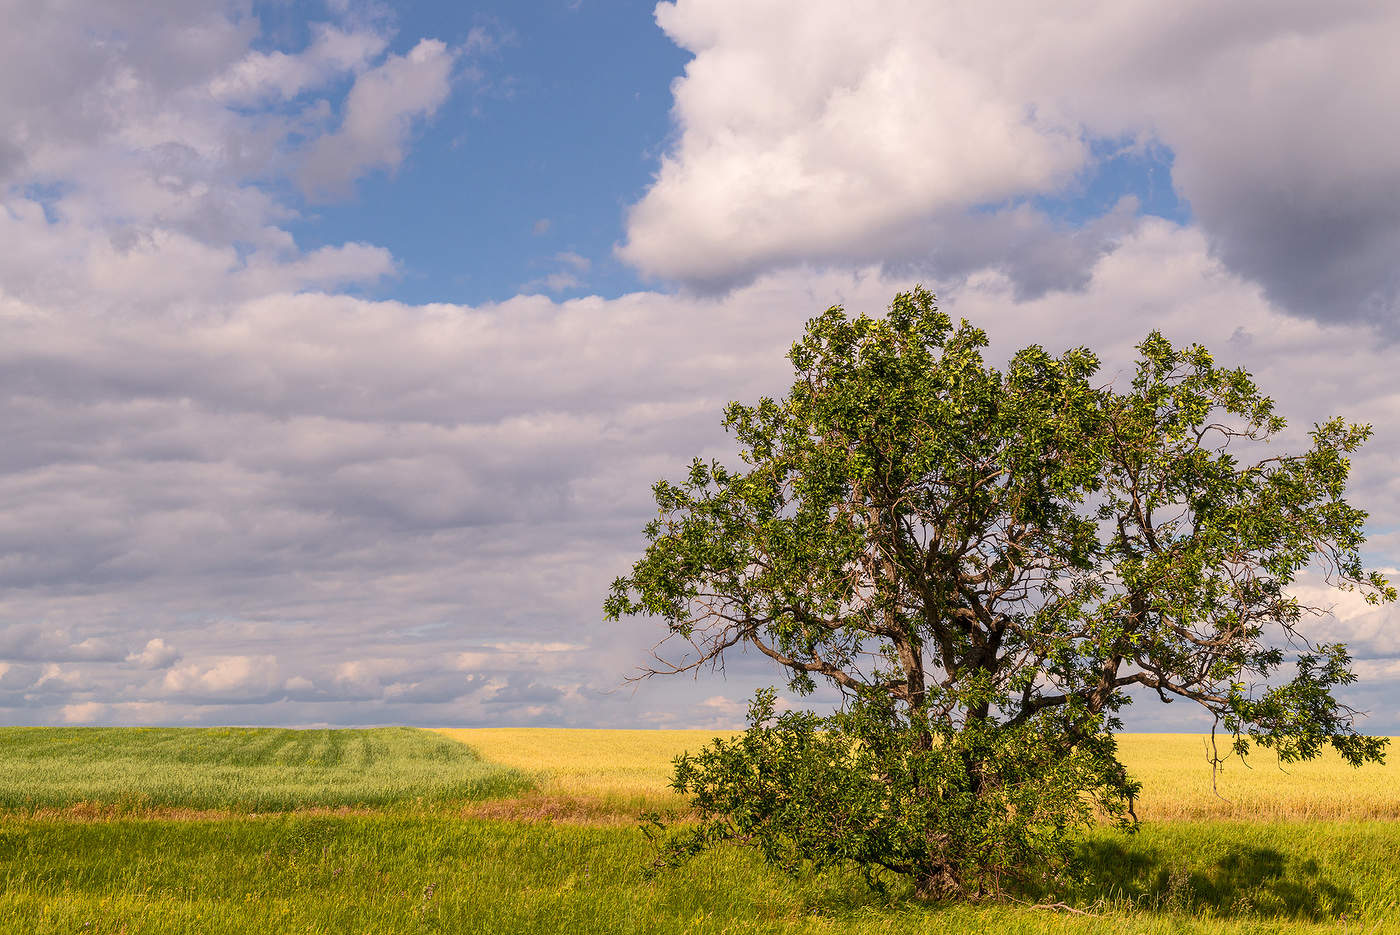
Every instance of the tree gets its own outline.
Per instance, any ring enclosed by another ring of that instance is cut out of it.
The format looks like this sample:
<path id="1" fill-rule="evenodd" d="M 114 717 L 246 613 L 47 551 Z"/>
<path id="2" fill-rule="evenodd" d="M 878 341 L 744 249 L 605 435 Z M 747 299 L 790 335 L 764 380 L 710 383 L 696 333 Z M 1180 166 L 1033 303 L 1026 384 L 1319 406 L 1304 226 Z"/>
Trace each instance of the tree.
<path id="1" fill-rule="evenodd" d="M 1002 373 L 983 364 L 987 335 L 964 321 L 955 328 L 926 290 L 897 295 L 884 318 L 849 317 L 837 306 L 812 320 L 789 354 L 797 376 L 785 399 L 728 405 L 723 422 L 739 441 L 742 469 L 695 460 L 685 481 L 653 486 L 660 515 L 646 526 L 646 552 L 609 592 L 605 614 L 659 616 L 684 650 L 672 657 L 662 644 L 644 675 L 720 666 L 733 651 L 756 651 L 781 666 L 793 691 L 809 694 L 821 679 L 842 692 L 842 708 L 830 716 L 776 711 L 773 693 L 759 693 L 747 733 L 678 760 L 674 786 L 690 795 L 703 820 L 671 844 L 677 855 L 725 838 L 754 844 L 785 867 L 852 863 L 878 882 L 887 871 L 908 876 L 929 897 L 976 895 L 1063 864 L 1074 831 L 1099 813 L 1129 825 L 1136 786 L 1117 759 L 1113 736 L 1131 687 L 1205 707 L 1242 756 L 1256 743 L 1287 761 L 1314 757 L 1328 743 L 1353 765 L 1383 758 L 1383 740 L 1357 733 L 1354 712 L 1333 691 L 1355 680 L 1344 644 L 1312 642 L 1303 631 L 1305 618 L 1322 612 L 1289 591 L 1306 571 L 1375 603 L 1396 598 L 1390 583 L 1361 564 L 1365 513 L 1344 501 L 1350 456 L 1371 430 L 1336 419 L 1314 427 L 1306 451 L 1279 456 L 1263 449 L 1286 425 L 1244 370 L 1221 368 L 1202 346 L 1176 347 L 1155 331 L 1143 341 L 1130 387 L 1094 386 L 1099 360 L 1084 347 L 1054 357 L 1037 345 L 1017 352 Z"/>

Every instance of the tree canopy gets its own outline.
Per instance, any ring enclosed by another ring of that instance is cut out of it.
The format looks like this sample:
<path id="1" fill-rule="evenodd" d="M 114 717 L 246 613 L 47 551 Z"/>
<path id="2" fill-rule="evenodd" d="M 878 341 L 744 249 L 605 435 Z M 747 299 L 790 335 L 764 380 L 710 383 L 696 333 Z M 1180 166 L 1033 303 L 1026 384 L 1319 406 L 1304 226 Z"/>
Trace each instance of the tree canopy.
<path id="1" fill-rule="evenodd" d="M 1063 855 L 1067 833 L 1098 809 L 1126 823 L 1136 787 L 1117 760 L 1112 736 L 1131 689 L 1202 706 L 1242 755 L 1254 744 L 1272 748 L 1285 761 L 1313 757 L 1329 744 L 1353 765 L 1383 757 L 1383 741 L 1357 732 L 1356 714 L 1334 691 L 1355 679 L 1345 645 L 1314 640 L 1304 622 L 1324 609 L 1303 603 L 1292 588 L 1307 573 L 1376 602 L 1394 600 L 1395 589 L 1361 560 L 1366 513 L 1345 502 L 1350 457 L 1371 429 L 1337 419 L 1313 426 L 1309 446 L 1287 455 L 1272 450 L 1287 424 L 1245 371 L 1220 367 L 1206 349 L 1147 335 L 1128 386 L 1096 385 L 1099 358 L 1082 346 L 1056 356 L 1032 344 L 999 371 L 983 362 L 987 334 L 964 321 L 955 327 L 926 290 L 898 295 L 882 318 L 852 317 L 836 306 L 811 321 L 789 355 L 797 377 L 785 398 L 727 406 L 723 422 L 737 440 L 742 467 L 695 460 L 685 480 L 654 485 L 658 516 L 646 526 L 646 551 L 604 602 L 608 617 L 643 614 L 662 618 L 670 636 L 646 672 L 678 672 L 722 664 L 727 652 L 756 650 L 782 668 L 792 691 L 810 693 L 820 679 L 838 688 L 846 701 L 832 717 L 775 712 L 772 694 L 757 698 L 749 733 L 679 762 L 676 781 L 707 817 L 684 847 L 719 838 L 746 839 L 786 866 L 843 862 L 910 875 L 925 893 L 947 896 L 982 891 Z"/>

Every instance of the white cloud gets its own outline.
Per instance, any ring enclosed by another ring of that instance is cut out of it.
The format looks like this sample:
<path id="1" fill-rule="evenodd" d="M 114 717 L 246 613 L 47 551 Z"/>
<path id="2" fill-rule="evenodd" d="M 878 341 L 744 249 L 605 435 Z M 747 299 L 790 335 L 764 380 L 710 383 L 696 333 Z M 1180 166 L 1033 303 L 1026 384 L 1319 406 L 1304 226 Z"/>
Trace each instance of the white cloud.
<path id="1" fill-rule="evenodd" d="M 226 71 L 210 81 L 210 91 L 219 99 L 247 105 L 269 95 L 289 100 L 307 89 L 319 87 L 341 74 L 362 71 L 383 52 L 387 44 L 387 37 L 378 31 L 363 29 L 345 29 L 330 23 L 314 23 L 310 26 L 312 40 L 304 51 L 290 54 L 280 50 L 250 51 Z"/>
<path id="2" fill-rule="evenodd" d="M 735 731 L 742 730 L 747 727 L 748 698 L 735 698 L 724 695 L 713 695 L 697 702 L 684 718 L 687 727 L 695 729 L 705 729 Z M 779 696 L 775 701 L 774 710 L 779 713 L 794 710 L 794 705 L 785 697 Z"/>
<path id="3" fill-rule="evenodd" d="M 563 251 L 555 255 L 555 260 L 567 267 L 581 273 L 589 270 L 591 266 L 591 261 L 587 258 L 581 255 L 571 251 Z"/>
<path id="4" fill-rule="evenodd" d="M 181 658 L 179 651 L 169 645 L 161 638 L 151 638 L 140 652 L 133 652 L 127 656 L 127 661 L 144 668 L 151 669 L 162 669 L 171 666 Z"/>
<path id="5" fill-rule="evenodd" d="M 109 702 L 87 701 L 63 706 L 59 712 L 61 722 L 71 724 L 110 724 L 137 725 L 142 724 L 159 725 L 188 720 L 188 714 L 162 702 Z"/>
<path id="6" fill-rule="evenodd" d="M 848 6 L 836 3 L 749 4 L 734 2 L 659 4 L 657 21 L 676 42 L 697 55 L 673 88 L 681 134 L 674 153 L 664 158 L 655 184 L 631 212 L 622 256 L 649 274 L 694 281 L 732 282 L 776 266 L 811 260 L 869 260 L 908 252 L 902 240 L 925 233 L 930 216 L 1059 186 L 1069 180 L 1085 159 L 1085 148 L 1070 124 L 1039 119 L 1005 91 L 992 71 L 941 53 L 957 14 L 925 3 L 894 3 L 853 18 Z"/>
<path id="7" fill-rule="evenodd" d="M 98 702 L 83 702 L 63 706 L 61 714 L 64 722 L 76 724 L 86 724 L 98 722 L 101 717 L 107 712 L 108 708 L 106 704 Z"/>
<path id="8" fill-rule="evenodd" d="M 196 315 L 241 297 L 305 289 L 336 289 L 377 280 L 396 271 L 392 256 L 381 247 L 356 242 L 303 252 L 284 228 L 297 213 L 276 190 L 303 163 L 318 188 L 345 190 L 361 172 L 396 166 L 404 156 L 415 121 L 434 112 L 451 92 L 453 62 L 485 47 L 479 36 L 468 36 L 462 51 L 425 38 L 404 55 L 384 55 L 388 36 L 383 24 L 362 21 L 351 9 L 333 10 L 335 22 L 312 24 L 310 41 L 302 50 L 254 50 L 258 21 L 216 0 L 190 2 L 31 4 L 22 15 L 27 28 L 0 36 L 0 121 L 10 129 L 0 147 L 0 235 L 9 247 L 0 260 L 5 296 L 57 307 L 93 308 L 92 295 L 102 295 L 102 313 L 149 314 L 154 306 Z M 339 102 L 340 120 L 331 131 L 332 109 Z M 354 76 L 347 93 L 335 82 Z"/>
<path id="9" fill-rule="evenodd" d="M 450 93 L 452 67 L 457 54 L 439 40 L 423 39 L 405 55 L 391 55 L 381 64 L 359 75 L 347 97 L 339 130 L 321 137 L 310 151 L 303 166 L 301 180 L 308 193 L 338 195 L 346 191 L 355 178 L 372 169 L 394 170 L 402 162 L 407 141 L 416 121 L 432 116 Z"/>
<path id="10" fill-rule="evenodd" d="M 177 666 L 168 670 L 160 682 L 160 686 L 168 696 L 198 700 L 207 699 L 238 701 L 264 701 L 279 691 L 283 680 L 277 677 L 277 657 L 265 655 L 233 655 Z"/>
<path id="11" fill-rule="evenodd" d="M 505 641 L 489 644 L 491 648 L 500 653 L 527 654 L 562 653 L 575 652 L 585 648 L 583 644 L 564 642 Z"/>
<path id="12" fill-rule="evenodd" d="M 1400 679 L 1400 657 L 1369 659 L 1355 660 L 1354 670 L 1359 680 L 1365 683 L 1390 681 Z"/>
<path id="13" fill-rule="evenodd" d="M 288 692 L 294 694 L 304 694 L 308 693 L 314 689 L 314 684 L 310 679 L 300 676 L 294 676 L 286 680 L 283 687 Z"/>
<path id="14" fill-rule="evenodd" d="M 1173 181 L 1204 226 L 1214 250 L 1233 270 L 1261 281 L 1282 307 L 1315 317 L 1388 322 L 1394 318 L 1400 286 L 1391 261 L 1400 247 L 1400 126 L 1389 118 L 1400 105 L 1400 64 L 1391 52 L 1400 33 L 1400 6 L 1356 0 L 1325 4 L 1255 0 L 1240 3 L 1085 0 L 1055 5 L 1026 0 L 883 3 L 852 15 L 849 5 L 829 0 L 754 4 L 736 0 L 678 0 L 656 7 L 658 25 L 695 56 L 673 87 L 678 138 L 645 196 L 632 207 L 620 255 L 646 274 L 710 288 L 731 286 L 773 268 L 804 263 L 931 262 L 943 277 L 1016 261 L 1017 223 L 1039 243 L 1065 236 L 1042 218 L 985 209 L 1012 199 L 1062 191 L 1090 164 L 1090 138 L 1158 140 L 1174 153 Z M 1048 287 L 1075 286 L 1117 236 L 1064 256 Z"/>

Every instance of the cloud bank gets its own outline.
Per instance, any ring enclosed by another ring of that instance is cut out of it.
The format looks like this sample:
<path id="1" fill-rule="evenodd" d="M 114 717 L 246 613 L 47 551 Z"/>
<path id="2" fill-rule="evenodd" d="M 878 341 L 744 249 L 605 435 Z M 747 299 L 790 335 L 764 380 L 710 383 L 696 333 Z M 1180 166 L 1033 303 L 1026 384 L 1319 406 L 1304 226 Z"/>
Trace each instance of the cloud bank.
<path id="1" fill-rule="evenodd" d="M 603 625 L 600 598 L 640 549 L 654 479 L 678 476 L 692 456 L 731 456 L 718 420 L 724 403 L 786 389 L 786 350 L 807 319 L 834 303 L 873 313 L 919 278 L 993 335 L 995 363 L 1026 343 L 1094 346 L 1114 378 L 1151 327 L 1252 369 L 1299 432 L 1335 412 L 1378 425 L 1377 439 L 1356 462 L 1355 499 L 1371 511 L 1378 563 L 1399 565 L 1400 392 L 1370 323 L 1395 300 L 1378 269 L 1396 226 L 1387 201 L 1396 168 L 1386 126 L 1359 127 L 1395 85 L 1371 35 L 1391 23 L 1373 4 L 1271 5 L 1268 18 L 1189 4 L 1167 22 L 1152 4 L 1076 8 L 940 6 L 936 21 L 921 3 L 851 22 L 819 4 L 787 9 L 791 41 L 771 41 L 784 7 L 682 2 L 657 8 L 660 25 L 697 56 L 676 86 L 677 146 L 632 214 L 623 256 L 655 275 L 714 288 L 557 301 L 539 294 L 476 307 L 369 300 L 348 292 L 395 274 L 400 260 L 371 242 L 302 249 L 287 232 L 305 191 L 331 198 L 366 173 L 402 167 L 417 128 L 466 80 L 472 50 L 417 36 L 400 42 L 374 18 L 330 17 L 300 47 L 269 51 L 247 9 L 218 3 L 18 5 L 33 33 L 0 38 L 0 120 L 16 128 L 0 161 L 0 499 L 0 720 L 16 723 L 555 724 L 634 726 L 732 723 L 749 688 L 774 680 L 762 660 L 735 659 L 725 679 L 623 685 L 658 634 L 644 621 Z M 1198 221 L 1186 226 L 1139 215 L 1130 204 L 1068 228 L 1027 199 L 1072 184 L 1094 155 L 1089 139 L 1126 133 L 1159 139 L 1175 152 L 1174 176 Z M 1353 640 L 1365 670 L 1383 678 L 1400 661 L 1395 611 L 1343 608 L 1321 625 Z M 1314 105 L 1330 137 L 1275 154 L 1285 120 Z M 1303 309 L 1284 281 L 1306 267 L 1315 283 L 1335 274 L 1354 286 Z M 1364 696 L 1378 730 L 1400 731 L 1400 701 L 1380 683 Z M 1339 253 L 1307 206 L 1327 194 L 1334 222 L 1366 249 Z M 1323 113 L 1308 84 L 1360 88 L 1351 105 Z M 1254 224 L 1275 240 L 1257 264 L 1240 250 Z M 583 258 L 562 252 L 544 289 L 584 270 Z M 1280 81 L 1299 105 L 1281 111 Z M 1269 195 L 1297 182 L 1297 200 Z"/>

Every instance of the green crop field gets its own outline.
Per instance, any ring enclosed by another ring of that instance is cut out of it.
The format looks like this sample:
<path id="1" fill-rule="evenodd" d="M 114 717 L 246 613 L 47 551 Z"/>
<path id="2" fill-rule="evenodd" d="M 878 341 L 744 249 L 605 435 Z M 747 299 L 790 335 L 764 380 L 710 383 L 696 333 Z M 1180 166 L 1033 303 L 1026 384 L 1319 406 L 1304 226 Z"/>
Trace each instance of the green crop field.
<path id="1" fill-rule="evenodd" d="M 515 771 L 483 761 L 472 749 L 424 731 L 399 727 L 364 730 L 297 730 L 236 728 L 0 728 L 0 810 L 31 813 L 53 810 L 123 813 L 176 810 L 253 812 L 321 808 L 357 808 L 473 799 L 519 791 L 528 781 Z"/>
<path id="2" fill-rule="evenodd" d="M 17 729 L 0 732 L 0 933 L 224 933 L 574 932 L 971 933 L 1400 933 L 1400 792 L 1400 772 L 1394 764 L 1354 771 L 1330 760 L 1283 772 L 1261 755 L 1249 769 L 1230 762 L 1214 795 L 1200 737 L 1142 735 L 1123 739 L 1124 759 L 1144 780 L 1142 831 L 1133 836 L 1098 830 L 1083 845 L 1084 877 L 1072 890 L 1053 894 L 1086 914 L 1065 913 L 1008 902 L 953 906 L 923 904 L 900 892 L 882 900 L 849 875 L 785 878 L 740 848 L 714 851 L 677 871 L 649 879 L 641 873 L 651 851 L 631 819 L 642 804 L 680 808 L 665 787 L 671 756 L 705 741 L 700 732 L 592 731 L 331 731 Z"/>

